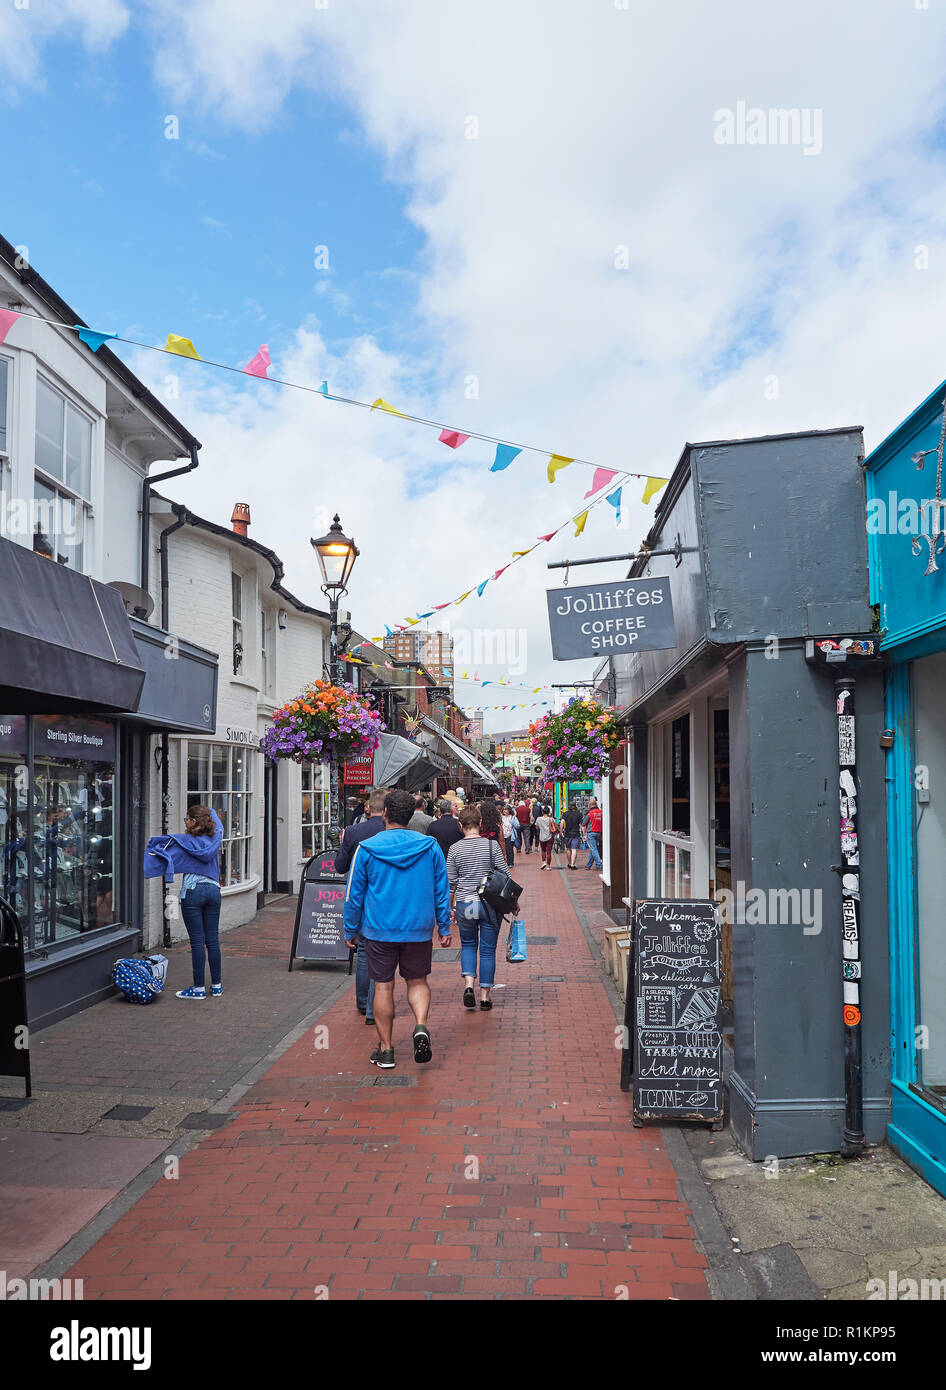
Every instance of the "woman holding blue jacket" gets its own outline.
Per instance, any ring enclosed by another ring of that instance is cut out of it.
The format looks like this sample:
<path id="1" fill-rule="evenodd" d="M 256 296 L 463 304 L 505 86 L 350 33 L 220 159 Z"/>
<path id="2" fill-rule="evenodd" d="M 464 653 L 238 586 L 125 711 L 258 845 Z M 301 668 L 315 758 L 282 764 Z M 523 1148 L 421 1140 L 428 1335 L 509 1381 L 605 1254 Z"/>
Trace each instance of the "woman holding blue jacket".
<path id="1" fill-rule="evenodd" d="M 202 805 L 191 805 L 185 817 L 185 832 L 179 835 L 154 837 L 148 841 L 144 858 L 144 873 L 146 878 L 163 875 L 169 883 L 178 872 L 184 875 L 180 896 L 181 911 L 190 941 L 194 985 L 176 993 L 176 997 L 184 999 L 206 999 L 205 976 L 205 953 L 210 966 L 212 996 L 222 996 L 221 955 L 219 942 L 220 890 L 219 855 L 223 837 L 223 826 L 216 812 Z"/>

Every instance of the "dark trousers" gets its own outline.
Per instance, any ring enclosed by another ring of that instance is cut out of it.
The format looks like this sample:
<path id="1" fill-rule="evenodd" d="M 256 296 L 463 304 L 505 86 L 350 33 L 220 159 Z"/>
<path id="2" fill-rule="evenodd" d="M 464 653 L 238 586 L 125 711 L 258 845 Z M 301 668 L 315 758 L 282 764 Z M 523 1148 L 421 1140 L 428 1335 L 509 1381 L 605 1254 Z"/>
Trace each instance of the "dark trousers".
<path id="1" fill-rule="evenodd" d="M 221 903 L 220 887 L 209 883 L 196 883 L 180 901 L 182 916 L 190 939 L 194 985 L 203 989 L 205 981 L 205 954 L 210 963 L 211 983 L 221 984 L 221 954 L 219 942 L 219 922 Z"/>
<path id="2" fill-rule="evenodd" d="M 373 1019 L 373 1006 L 375 987 L 374 981 L 369 976 L 366 952 L 364 948 L 364 942 L 359 934 L 356 961 L 356 1003 L 358 1008 L 365 1010 L 367 1019 Z"/>

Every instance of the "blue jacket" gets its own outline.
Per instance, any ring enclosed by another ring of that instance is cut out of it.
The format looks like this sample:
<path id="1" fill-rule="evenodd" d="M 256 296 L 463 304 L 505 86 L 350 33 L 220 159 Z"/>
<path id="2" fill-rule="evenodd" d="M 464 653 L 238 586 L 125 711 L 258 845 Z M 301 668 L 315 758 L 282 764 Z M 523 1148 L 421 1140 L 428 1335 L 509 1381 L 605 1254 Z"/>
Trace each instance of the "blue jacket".
<path id="1" fill-rule="evenodd" d="M 175 875 L 190 873 L 219 880 L 219 856 L 223 835 L 223 826 L 215 811 L 210 811 L 216 828 L 213 836 L 184 834 L 152 837 L 145 848 L 143 869 L 145 878 L 152 878 L 163 875 L 168 882 L 172 881 Z"/>
<path id="2" fill-rule="evenodd" d="M 435 840 L 406 829 L 390 829 L 361 842 L 356 848 L 347 885 L 344 913 L 345 939 L 354 940 L 359 934 L 368 939 L 395 942 L 424 941 L 431 939 L 435 923 L 443 935 L 450 935 L 450 914 L 449 887 L 444 856 Z"/>

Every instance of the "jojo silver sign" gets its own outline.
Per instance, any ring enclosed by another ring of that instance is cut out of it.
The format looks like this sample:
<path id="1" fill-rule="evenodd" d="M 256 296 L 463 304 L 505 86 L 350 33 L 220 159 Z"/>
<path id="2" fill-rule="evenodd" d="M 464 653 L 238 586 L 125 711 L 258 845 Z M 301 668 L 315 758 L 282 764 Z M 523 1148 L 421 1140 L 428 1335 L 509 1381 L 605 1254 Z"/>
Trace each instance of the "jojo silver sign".
<path id="1" fill-rule="evenodd" d="M 661 577 L 561 588 L 547 591 L 548 608 L 553 659 L 562 660 L 672 648 L 677 644 L 673 617 L 669 578 Z"/>

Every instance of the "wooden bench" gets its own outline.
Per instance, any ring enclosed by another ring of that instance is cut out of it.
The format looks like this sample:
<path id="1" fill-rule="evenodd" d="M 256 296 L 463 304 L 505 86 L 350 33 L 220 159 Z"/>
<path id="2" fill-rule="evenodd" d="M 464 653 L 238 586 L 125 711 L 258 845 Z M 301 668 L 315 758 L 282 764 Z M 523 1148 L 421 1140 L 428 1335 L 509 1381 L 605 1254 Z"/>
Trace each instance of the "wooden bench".
<path id="1" fill-rule="evenodd" d="M 617 939 L 627 934 L 627 928 L 614 925 L 604 927 L 604 958 L 606 970 L 614 979 L 618 978 L 619 971 L 617 957 L 614 947 Z"/>
<path id="2" fill-rule="evenodd" d="M 618 989 L 622 997 L 626 999 L 628 983 L 628 970 L 630 954 L 630 936 L 626 933 L 616 938 L 613 945 L 613 950 L 615 954 L 617 967 L 616 981 Z"/>

